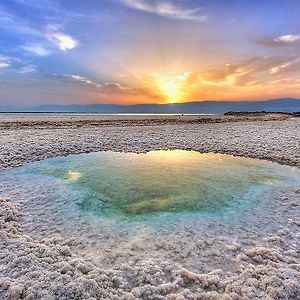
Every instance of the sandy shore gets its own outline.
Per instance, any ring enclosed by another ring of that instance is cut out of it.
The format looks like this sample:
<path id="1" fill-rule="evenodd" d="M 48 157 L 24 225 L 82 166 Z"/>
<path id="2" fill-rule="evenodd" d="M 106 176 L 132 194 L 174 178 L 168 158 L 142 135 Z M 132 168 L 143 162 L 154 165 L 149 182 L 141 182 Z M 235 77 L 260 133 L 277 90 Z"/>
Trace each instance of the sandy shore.
<path id="1" fill-rule="evenodd" d="M 24 216 L 26 205 L 16 201 L 7 193 L 0 190 L 0 299 L 189 299 L 300 299 L 300 257 L 299 253 L 300 227 L 300 190 L 296 189 L 271 199 L 275 204 L 267 208 L 268 222 L 274 222 L 274 229 L 265 235 L 259 233 L 259 226 L 263 226 L 264 216 L 259 213 L 234 231 L 219 230 L 208 233 L 194 231 L 188 226 L 172 233 L 168 231 L 151 232 L 137 240 L 124 238 L 120 246 L 104 244 L 99 261 L 91 258 L 85 246 L 86 255 L 79 251 L 73 238 L 60 232 L 44 238 L 39 238 L 24 228 Z M 64 155 L 106 150 L 134 152 L 144 152 L 157 149 L 191 149 L 202 152 L 214 152 L 265 159 L 300 167 L 300 118 L 282 115 L 244 116 L 239 117 L 203 116 L 149 116 L 145 118 L 128 116 L 119 117 L 87 116 L 0 115 L 0 170 L 20 166 L 29 162 Z M 210 270 L 195 267 L 199 261 L 214 262 Z M 230 268 L 222 268 L 222 259 L 229 261 Z M 160 237 L 151 244 L 149 238 L 156 234 Z"/>

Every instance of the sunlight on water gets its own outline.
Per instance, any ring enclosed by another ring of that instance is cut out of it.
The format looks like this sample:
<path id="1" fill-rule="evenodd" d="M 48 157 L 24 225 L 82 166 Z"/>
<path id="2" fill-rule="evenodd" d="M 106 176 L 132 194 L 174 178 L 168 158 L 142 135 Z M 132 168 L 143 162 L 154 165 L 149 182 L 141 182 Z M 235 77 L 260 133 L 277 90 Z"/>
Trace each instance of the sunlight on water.
<path id="1" fill-rule="evenodd" d="M 63 185 L 65 198 L 68 191 L 77 193 L 69 199 L 72 203 L 76 202 L 78 208 L 84 212 L 89 212 L 99 216 L 132 216 L 162 213 L 196 212 L 205 213 L 221 213 L 250 205 L 254 201 L 258 201 L 263 194 L 270 192 L 276 187 L 284 189 L 300 181 L 300 177 L 298 169 L 264 161 L 218 154 L 203 154 L 193 151 L 172 150 L 174 151 L 152 151 L 145 154 L 104 152 L 61 157 L 31 164 L 19 169 L 19 173 L 31 180 L 33 185 L 35 180 L 48 182 L 57 180 L 57 190 Z"/>

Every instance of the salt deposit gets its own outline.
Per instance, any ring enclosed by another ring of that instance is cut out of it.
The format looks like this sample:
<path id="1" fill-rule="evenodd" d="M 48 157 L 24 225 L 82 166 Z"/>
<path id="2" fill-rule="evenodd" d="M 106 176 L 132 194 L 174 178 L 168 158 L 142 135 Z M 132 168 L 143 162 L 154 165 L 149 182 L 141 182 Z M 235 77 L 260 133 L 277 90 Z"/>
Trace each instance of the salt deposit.
<path id="1" fill-rule="evenodd" d="M 36 228 L 34 222 L 29 223 L 28 200 L 32 195 L 22 195 L 9 186 L 0 191 L 0 299 L 188 299 L 300 299 L 300 262 L 299 255 L 300 219 L 300 187 L 283 193 L 278 193 L 268 202 L 264 202 L 263 210 L 257 210 L 250 217 L 226 226 L 209 218 L 200 224 L 192 220 L 186 224 L 180 222 L 167 227 L 151 228 L 140 225 L 132 230 L 128 227 L 123 228 L 116 223 L 108 232 L 105 227 L 98 234 L 99 242 L 93 243 L 96 234 L 93 228 L 102 224 L 96 219 L 87 230 L 93 238 L 90 243 L 68 235 L 68 225 L 62 232 L 61 228 L 72 219 L 61 220 L 62 224 L 57 223 L 49 234 L 47 220 Z M 204 152 L 216 152 L 262 158 L 300 166 L 300 122 L 297 118 L 279 121 L 261 121 L 214 124 L 181 124 L 142 126 L 109 126 L 74 128 L 49 128 L 39 129 L 34 126 L 12 130 L 4 129 L 0 132 L 1 168 L 21 165 L 28 162 L 65 154 L 107 150 L 141 152 L 156 149 L 192 149 Z M 51 203 L 47 203 L 41 194 L 40 202 L 51 210 Z M 85 224 L 77 224 L 78 229 Z M 35 218 L 40 213 L 37 209 Z M 71 174 L 72 179 L 77 174 Z"/>

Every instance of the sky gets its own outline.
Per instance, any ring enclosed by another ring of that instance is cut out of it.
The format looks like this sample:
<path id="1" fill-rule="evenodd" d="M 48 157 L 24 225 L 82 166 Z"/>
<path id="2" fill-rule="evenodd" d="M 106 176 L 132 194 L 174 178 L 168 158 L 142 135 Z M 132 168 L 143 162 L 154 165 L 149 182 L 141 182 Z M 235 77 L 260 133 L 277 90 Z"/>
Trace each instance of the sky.
<path id="1" fill-rule="evenodd" d="M 175 103 L 210 100 L 258 100 L 285 97 L 300 97 L 300 0 L 124 0 L 0 0 L 0 106 L 34 106 L 42 104 L 89 104 L 96 103 L 125 104 L 152 103 Z"/>

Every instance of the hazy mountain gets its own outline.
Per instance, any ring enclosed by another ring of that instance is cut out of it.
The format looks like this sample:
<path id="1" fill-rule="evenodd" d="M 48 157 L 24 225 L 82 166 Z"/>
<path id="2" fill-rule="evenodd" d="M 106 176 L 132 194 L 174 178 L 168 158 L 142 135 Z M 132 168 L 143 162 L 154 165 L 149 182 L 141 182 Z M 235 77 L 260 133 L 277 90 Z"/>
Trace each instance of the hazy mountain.
<path id="1" fill-rule="evenodd" d="M 274 99 L 262 101 L 213 101 L 191 102 L 176 104 L 150 104 L 128 105 L 93 104 L 91 105 L 43 105 L 25 109 L 17 108 L 0 107 L 0 111 L 29 112 L 62 112 L 85 113 L 170 113 L 201 114 L 222 114 L 229 111 L 262 111 L 285 112 L 291 112 L 300 111 L 300 99 L 288 98 L 282 98 L 278 99 Z"/>

